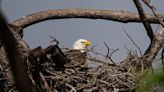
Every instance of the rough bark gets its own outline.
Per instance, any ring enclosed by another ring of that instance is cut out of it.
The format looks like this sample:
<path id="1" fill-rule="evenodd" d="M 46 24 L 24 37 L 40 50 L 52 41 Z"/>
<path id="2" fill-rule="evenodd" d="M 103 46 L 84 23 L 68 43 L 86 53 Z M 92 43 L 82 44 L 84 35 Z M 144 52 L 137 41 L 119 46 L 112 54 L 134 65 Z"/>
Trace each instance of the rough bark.
<path id="1" fill-rule="evenodd" d="M 115 11 L 107 10 L 91 9 L 61 9 L 57 10 L 48 10 L 35 13 L 25 16 L 11 23 L 12 24 L 16 26 L 21 27 L 22 29 L 31 25 L 37 23 L 47 20 L 58 19 L 75 18 L 80 18 L 97 19 L 102 19 L 115 21 L 124 23 L 135 22 L 141 23 L 142 21 L 137 13 L 133 13 L 126 11 Z M 147 20 L 148 22 L 157 24 L 159 23 L 157 19 L 154 15 L 150 14 L 146 14 Z M 164 18 L 164 15 L 160 15 L 161 18 Z M 19 29 L 18 31 L 20 31 Z"/>
<path id="2" fill-rule="evenodd" d="M 0 38 L 3 44 L 6 54 L 7 58 L 2 56 L 1 60 L 2 59 L 6 59 L 1 61 L 0 62 L 6 63 L 8 66 L 7 62 L 9 59 L 9 64 L 11 67 L 11 71 L 10 71 L 7 73 L 11 75 L 8 75 L 6 74 L 7 77 L 11 77 L 11 79 L 13 79 L 8 81 L 15 81 L 13 80 L 15 79 L 17 87 L 18 88 L 20 92 L 32 92 L 33 90 L 33 86 L 31 81 L 30 80 L 26 70 L 27 70 L 27 68 L 24 61 L 26 60 L 26 55 L 25 55 L 27 48 L 23 47 L 22 44 L 22 43 L 19 36 L 8 26 L 6 21 L 0 12 Z M 12 76 L 12 74 L 13 72 L 14 78 L 14 79 L 10 76 Z M 3 47 L 1 47 L 2 52 L 3 51 Z M 3 54 L 5 55 L 5 53 L 1 52 Z M 1 72 L 4 71 L 3 68 Z M 6 62 L 3 62 L 4 61 Z M 11 72 L 12 70 L 12 73 Z"/>
<path id="3" fill-rule="evenodd" d="M 144 9 L 143 9 L 141 4 L 139 0 L 133 0 L 134 3 L 139 13 L 140 17 L 142 21 L 148 36 L 149 37 L 151 42 L 150 43 L 146 51 L 145 52 L 143 57 L 147 59 L 147 65 L 150 66 L 151 66 L 152 61 L 155 57 L 161 48 L 163 43 L 164 36 L 164 32 L 163 28 L 161 29 L 159 33 L 154 34 L 151 26 L 150 23 L 149 23 L 144 11 Z M 159 20 L 159 19 L 158 17 L 158 21 L 161 23 Z"/>
<path id="4" fill-rule="evenodd" d="M 154 39 L 152 43 L 148 49 L 147 49 L 145 53 L 145 57 L 149 60 L 152 61 L 152 58 L 153 60 L 158 53 L 162 47 L 162 46 L 164 42 L 164 28 L 161 28 L 161 30 L 159 32 L 154 34 Z"/>

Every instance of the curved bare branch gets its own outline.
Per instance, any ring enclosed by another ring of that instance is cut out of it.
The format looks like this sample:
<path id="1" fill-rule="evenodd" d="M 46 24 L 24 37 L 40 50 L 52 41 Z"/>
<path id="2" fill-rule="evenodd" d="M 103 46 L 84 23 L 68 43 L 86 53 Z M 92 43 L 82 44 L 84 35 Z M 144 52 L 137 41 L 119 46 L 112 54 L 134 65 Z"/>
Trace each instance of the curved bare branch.
<path id="1" fill-rule="evenodd" d="M 48 10 L 35 13 L 25 16 L 24 16 L 21 18 L 12 22 L 12 24 L 18 26 L 22 28 L 22 29 L 36 23 L 41 22 L 47 20 L 58 19 L 75 18 L 80 18 L 97 19 L 102 19 L 115 21 L 124 23 L 133 22 L 142 22 L 138 14 L 137 13 L 133 13 L 126 11 L 116 11 L 106 10 L 90 9 L 79 9 L 75 8 L 77 9 L 66 9 L 52 10 Z M 157 18 L 153 15 L 149 14 L 146 15 L 148 22 L 153 23 L 159 24 L 157 23 L 159 23 Z M 164 15 L 160 15 L 161 18 L 164 18 Z"/>

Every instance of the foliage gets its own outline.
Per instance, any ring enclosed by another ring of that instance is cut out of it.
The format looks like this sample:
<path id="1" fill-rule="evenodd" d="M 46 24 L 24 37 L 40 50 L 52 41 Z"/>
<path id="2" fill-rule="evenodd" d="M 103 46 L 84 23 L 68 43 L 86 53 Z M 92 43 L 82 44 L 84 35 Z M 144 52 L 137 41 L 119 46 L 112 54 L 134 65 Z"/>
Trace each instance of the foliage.
<path id="1" fill-rule="evenodd" d="M 137 89 L 137 92 L 164 92 L 164 87 L 161 86 L 164 86 L 164 70 L 160 69 L 154 70 L 153 71 L 149 69 L 150 70 L 146 70 L 142 72 L 139 76 L 140 82 Z"/>

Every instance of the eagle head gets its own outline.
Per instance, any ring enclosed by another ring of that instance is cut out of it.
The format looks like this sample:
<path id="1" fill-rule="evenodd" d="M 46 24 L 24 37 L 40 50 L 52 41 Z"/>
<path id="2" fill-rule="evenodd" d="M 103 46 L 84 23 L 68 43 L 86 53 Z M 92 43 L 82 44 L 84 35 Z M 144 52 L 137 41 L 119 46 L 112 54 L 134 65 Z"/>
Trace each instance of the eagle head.
<path id="1" fill-rule="evenodd" d="M 80 40 L 75 41 L 73 45 L 73 49 L 76 50 L 80 50 L 81 52 L 85 52 L 86 51 L 88 46 L 91 45 L 91 42 L 87 40 L 83 39 L 78 39 Z"/>

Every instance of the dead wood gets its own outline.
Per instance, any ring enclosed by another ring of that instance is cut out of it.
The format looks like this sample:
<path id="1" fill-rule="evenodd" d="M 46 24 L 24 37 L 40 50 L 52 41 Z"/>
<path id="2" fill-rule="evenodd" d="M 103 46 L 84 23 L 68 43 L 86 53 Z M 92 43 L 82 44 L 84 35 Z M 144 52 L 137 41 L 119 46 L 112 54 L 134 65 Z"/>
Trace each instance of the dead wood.
<path id="1" fill-rule="evenodd" d="M 138 80 L 137 79 L 134 75 L 132 75 L 130 71 L 127 71 L 130 69 L 126 63 L 126 67 L 122 64 L 111 64 L 113 65 L 104 62 L 104 63 L 96 67 L 88 67 L 84 63 L 82 66 L 80 62 L 76 61 L 77 65 L 79 63 L 79 66 L 65 67 L 65 69 L 63 70 L 58 70 L 58 65 L 54 62 L 59 62 L 61 61 L 57 59 L 53 59 L 51 55 L 52 54 L 54 53 L 56 48 L 46 49 L 48 48 L 52 46 L 47 47 L 47 48 L 43 49 L 40 47 L 38 47 L 30 51 L 31 54 L 29 54 L 30 61 L 27 65 L 30 71 L 29 72 L 31 75 L 31 80 L 33 80 L 33 83 L 37 86 L 40 91 L 51 92 L 79 92 L 83 91 L 86 92 L 90 91 L 103 92 L 109 91 L 126 92 L 131 92 L 135 91 Z M 15 84 L 11 83 L 8 83 L 6 87 L 10 90 L 15 91 L 16 91 Z M 71 64 L 70 61 L 65 61 L 67 65 Z M 64 56 L 63 58 L 68 58 Z M 43 57 L 45 58 L 40 58 Z"/>
<path id="2" fill-rule="evenodd" d="M 143 57 L 147 59 L 146 61 L 145 61 L 148 67 L 151 67 L 152 62 L 155 57 L 161 48 L 164 41 L 163 39 L 164 39 L 164 32 L 162 27 L 160 31 L 161 32 L 154 34 L 150 24 L 148 21 L 148 20 L 145 14 L 141 4 L 139 0 L 133 0 L 136 6 L 139 13 L 140 17 L 143 22 L 143 24 L 145 28 L 149 38 L 150 38 L 151 41 L 146 51 L 145 52 Z M 158 18 L 160 17 L 156 14 L 155 14 L 157 17 L 159 22 L 161 22 L 161 19 Z M 147 5 L 149 3 L 145 1 L 144 1 Z M 162 35 L 163 37 L 161 37 Z"/>
<path id="3" fill-rule="evenodd" d="M 140 20 L 141 19 L 146 30 L 147 34 L 151 41 L 152 42 L 154 38 L 153 30 L 152 29 L 150 23 L 149 23 L 144 11 L 141 4 L 139 0 L 133 0 L 136 6 L 140 16 Z"/>
<path id="4" fill-rule="evenodd" d="M 16 87 L 20 90 L 18 91 L 25 92 L 33 92 L 33 87 L 34 89 L 33 85 L 30 80 L 26 71 L 27 68 L 24 62 L 25 60 L 23 52 L 20 46 L 22 46 L 18 43 L 21 41 L 18 41 L 19 37 L 19 35 L 17 39 L 17 37 L 14 33 L 14 31 L 8 26 L 6 21 L 1 12 L 0 15 L 0 30 L 1 28 L 0 35 L 1 38 L 0 39 L 3 43 L 3 45 L 7 55 L 11 68 L 12 73 L 10 72 L 9 71 L 10 76 L 8 77 L 11 77 L 13 72 L 14 78 L 11 78 L 13 82 L 14 79 L 16 83 Z M 4 69 L 2 67 L 1 72 L 3 73 Z M 5 76 L 5 75 L 3 76 L 2 74 L 2 81 Z M 5 88 L 3 88 L 3 91 L 5 91 Z M 5 86 L 4 84 L 3 86 Z M 4 83 L 5 85 L 5 82 Z"/>
<path id="5" fill-rule="evenodd" d="M 34 24 L 37 23 L 47 20 L 58 19 L 77 18 L 81 18 L 96 19 L 102 19 L 115 21 L 124 23 L 135 22 L 142 22 L 142 21 L 137 13 L 133 13 L 126 11 L 117 11 L 107 10 L 91 9 L 60 9 L 58 10 L 49 10 L 43 11 L 36 13 L 25 16 L 11 23 L 12 25 L 17 26 L 23 29 L 24 28 Z M 157 18 L 153 15 L 152 14 L 148 14 L 146 15 L 148 23 L 152 23 L 159 24 L 159 22 Z M 164 17 L 164 15 L 159 15 L 159 17 L 163 19 Z M 15 30 L 18 32 L 21 30 Z"/>
<path id="6" fill-rule="evenodd" d="M 154 15 L 155 15 L 159 22 L 162 27 L 164 27 L 164 22 L 162 18 L 160 18 L 156 10 L 156 7 L 150 2 L 152 1 L 146 0 L 142 0 L 152 11 Z"/>

